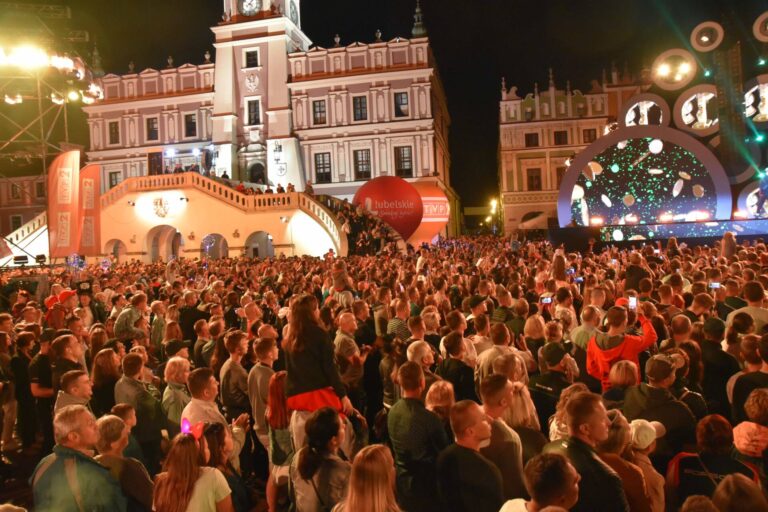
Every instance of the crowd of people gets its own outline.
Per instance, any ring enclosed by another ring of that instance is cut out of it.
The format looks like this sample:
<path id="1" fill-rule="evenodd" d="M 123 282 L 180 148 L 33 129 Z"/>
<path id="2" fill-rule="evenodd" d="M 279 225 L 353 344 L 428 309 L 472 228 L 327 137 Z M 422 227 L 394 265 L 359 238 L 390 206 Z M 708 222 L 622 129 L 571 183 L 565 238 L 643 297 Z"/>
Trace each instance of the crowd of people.
<path id="1" fill-rule="evenodd" d="M 762 241 L 738 243 L 730 233 L 717 245 L 687 246 L 672 239 L 664 244 L 574 252 L 542 242 L 508 241 L 493 237 L 455 238 L 406 252 L 365 250 L 349 257 L 196 260 L 87 266 L 75 276 L 65 267 L 6 270 L 0 276 L 7 311 L 0 313 L 0 404 L 2 408 L 2 479 L 19 478 L 19 457 L 40 457 L 29 479 L 34 511 L 249 511 L 265 504 L 269 510 L 356 512 L 434 511 L 527 512 L 574 510 L 579 512 L 766 511 L 768 483 L 768 249 Z M 29 285 L 46 281 L 48 292 Z"/>

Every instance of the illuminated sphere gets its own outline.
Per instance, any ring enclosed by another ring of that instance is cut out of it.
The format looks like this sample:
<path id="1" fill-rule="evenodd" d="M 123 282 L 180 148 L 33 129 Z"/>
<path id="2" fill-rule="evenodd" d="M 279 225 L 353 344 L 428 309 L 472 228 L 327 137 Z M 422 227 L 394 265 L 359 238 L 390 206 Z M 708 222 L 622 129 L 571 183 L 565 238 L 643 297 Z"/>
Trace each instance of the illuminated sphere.
<path id="1" fill-rule="evenodd" d="M 612 239 L 615 241 L 623 241 L 624 239 L 624 233 L 619 229 L 615 229 L 612 234 Z"/>
<path id="2" fill-rule="evenodd" d="M 625 206 L 630 207 L 635 204 L 635 197 L 630 194 L 626 194 L 623 199 L 623 204 L 624 202 Z"/>
<path id="3" fill-rule="evenodd" d="M 579 185 L 575 185 L 573 190 L 572 197 L 572 202 L 579 201 L 584 198 L 584 189 Z"/>
<path id="4" fill-rule="evenodd" d="M 662 152 L 663 148 L 663 142 L 659 139 L 653 139 L 649 144 L 649 151 L 653 154 L 658 154 Z"/>
<path id="5" fill-rule="evenodd" d="M 697 185 L 699 184 L 693 186 L 692 190 L 694 197 L 698 198 L 702 198 L 705 194 L 705 188 L 701 185 Z"/>
<path id="6" fill-rule="evenodd" d="M 618 173 L 620 169 L 619 165 L 615 163 L 613 164 L 612 164 L 610 168 L 613 173 Z"/>
<path id="7" fill-rule="evenodd" d="M 603 168 L 601 164 L 600 163 L 595 161 L 591 161 L 588 165 L 589 168 L 595 176 L 600 174 L 603 172 Z"/>

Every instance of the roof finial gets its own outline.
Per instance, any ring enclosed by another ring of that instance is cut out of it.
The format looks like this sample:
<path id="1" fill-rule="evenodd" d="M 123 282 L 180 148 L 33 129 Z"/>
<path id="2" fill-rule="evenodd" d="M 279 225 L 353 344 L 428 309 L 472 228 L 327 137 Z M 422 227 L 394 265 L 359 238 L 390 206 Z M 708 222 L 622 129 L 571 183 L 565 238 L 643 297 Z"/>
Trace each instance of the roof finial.
<path id="1" fill-rule="evenodd" d="M 501 82 L 501 86 L 502 92 L 506 93 L 506 82 L 505 77 L 502 77 Z"/>
<path id="2" fill-rule="evenodd" d="M 130 74 L 134 73 L 135 69 L 135 66 L 134 61 L 131 60 L 128 65 L 128 69 Z"/>
<path id="3" fill-rule="evenodd" d="M 421 8 L 420 4 L 420 0 L 416 0 L 416 6 L 414 16 L 414 24 L 412 30 L 412 37 L 416 38 L 419 37 L 427 37 L 427 32 L 426 28 L 423 23 L 423 17 Z"/>
<path id="4" fill-rule="evenodd" d="M 567 96 L 571 94 L 571 84 L 570 80 L 567 80 L 566 87 Z"/>
<path id="5" fill-rule="evenodd" d="M 375 33 L 375 42 L 382 42 L 382 33 L 380 29 L 377 29 Z"/>
<path id="6" fill-rule="evenodd" d="M 340 42 L 341 38 L 340 38 L 339 34 L 335 34 L 334 39 L 334 47 L 340 47 Z"/>
<path id="7" fill-rule="evenodd" d="M 534 87 L 534 95 L 537 96 L 539 95 L 539 89 L 538 82 L 535 82 Z"/>
<path id="8" fill-rule="evenodd" d="M 555 84 L 554 83 L 553 67 L 549 67 L 549 86 L 550 88 L 554 88 Z"/>
<path id="9" fill-rule="evenodd" d="M 209 50 L 206 50 L 204 54 L 204 59 L 205 59 L 204 63 L 209 64 L 207 63 L 211 63 L 211 54 Z"/>
<path id="10" fill-rule="evenodd" d="M 167 64 L 166 68 L 170 69 L 174 67 L 174 61 L 173 57 L 169 55 L 166 60 Z"/>

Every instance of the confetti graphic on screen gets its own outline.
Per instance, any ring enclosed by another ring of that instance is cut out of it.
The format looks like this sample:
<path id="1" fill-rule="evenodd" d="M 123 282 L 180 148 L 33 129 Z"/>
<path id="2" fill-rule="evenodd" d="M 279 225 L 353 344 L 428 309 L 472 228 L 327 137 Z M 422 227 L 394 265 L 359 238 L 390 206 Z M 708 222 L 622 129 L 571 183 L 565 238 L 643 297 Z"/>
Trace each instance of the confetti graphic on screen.
<path id="1" fill-rule="evenodd" d="M 571 202 L 571 217 L 576 225 L 600 224 L 611 225 L 644 224 L 656 224 L 662 222 L 686 222 L 707 220 L 717 205 L 713 182 L 705 166 L 689 151 L 671 142 L 648 138 L 634 138 L 610 147 L 595 157 L 584 169 L 577 180 Z M 608 168 L 609 172 L 594 172 Z"/>

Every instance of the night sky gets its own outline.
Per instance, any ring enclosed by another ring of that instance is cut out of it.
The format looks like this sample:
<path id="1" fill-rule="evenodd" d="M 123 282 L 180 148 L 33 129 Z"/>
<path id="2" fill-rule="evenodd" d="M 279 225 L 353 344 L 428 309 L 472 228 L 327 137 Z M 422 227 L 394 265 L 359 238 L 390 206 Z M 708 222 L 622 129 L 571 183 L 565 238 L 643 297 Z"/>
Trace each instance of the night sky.
<path id="1" fill-rule="evenodd" d="M 501 75 L 506 77 L 508 86 L 517 85 L 520 96 L 532 92 L 534 81 L 546 88 L 548 67 L 553 66 L 557 85 L 563 89 L 568 78 L 574 89 L 588 90 L 590 80 L 599 79 L 603 68 L 609 68 L 612 60 L 623 70 L 625 60 L 634 72 L 665 49 L 688 45 L 689 30 L 703 20 L 738 19 L 727 32 L 749 31 L 756 16 L 768 8 L 766 0 L 422 0 L 424 18 L 446 92 L 452 121 L 450 141 L 452 184 L 462 198 L 463 206 L 487 204 L 497 187 L 498 106 Z M 163 68 L 167 55 L 173 55 L 176 64 L 202 62 L 205 49 L 212 48 L 213 35 L 208 28 L 219 20 L 222 10 L 221 0 L 68 0 L 73 12 L 73 27 L 87 29 L 97 41 L 107 72 L 126 73 L 129 60 L 135 62 L 137 72 L 147 67 Z M 381 29 L 385 40 L 398 36 L 410 37 L 415 0 L 302 0 L 302 29 L 316 45 L 331 47 L 334 34 L 339 33 L 343 43 L 373 41 L 375 29 Z"/>

